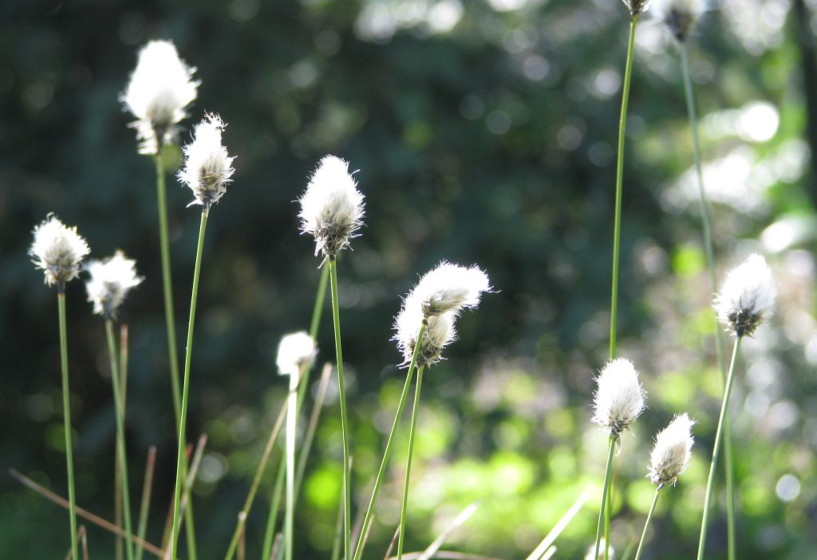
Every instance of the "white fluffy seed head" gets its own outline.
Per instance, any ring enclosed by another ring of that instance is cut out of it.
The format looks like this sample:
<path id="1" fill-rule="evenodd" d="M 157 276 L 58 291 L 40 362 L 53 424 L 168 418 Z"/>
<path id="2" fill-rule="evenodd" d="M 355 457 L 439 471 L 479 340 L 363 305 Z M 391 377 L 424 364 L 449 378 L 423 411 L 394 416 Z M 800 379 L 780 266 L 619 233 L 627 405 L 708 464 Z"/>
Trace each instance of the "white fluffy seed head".
<path id="1" fill-rule="evenodd" d="M 695 422 L 689 418 L 688 414 L 684 413 L 675 417 L 666 428 L 657 434 L 650 459 L 650 464 L 647 477 L 655 484 L 661 487 L 676 483 L 679 476 L 684 473 L 688 466 L 691 458 L 691 452 L 694 442 L 692 434 L 692 427 Z"/>
<path id="2" fill-rule="evenodd" d="M 309 367 L 312 363 L 317 353 L 317 347 L 315 341 L 305 330 L 285 335 L 281 340 L 278 347 L 276 363 L 280 375 L 299 376 L 302 368 Z"/>
<path id="3" fill-rule="evenodd" d="M 193 192 L 195 199 L 191 204 L 199 204 L 207 208 L 218 202 L 225 192 L 227 184 L 231 182 L 234 171 L 232 164 L 235 158 L 229 156 L 227 150 L 222 144 L 222 132 L 226 126 L 218 115 L 212 114 L 206 114 L 202 122 L 195 126 L 193 141 L 183 147 L 185 158 L 184 167 L 178 172 L 178 179 L 190 188 Z"/>
<path id="4" fill-rule="evenodd" d="M 312 235 L 316 242 L 315 255 L 322 251 L 325 257 L 335 257 L 337 253 L 348 245 L 351 238 L 356 236 L 356 231 L 360 228 L 364 214 L 364 196 L 357 190 L 355 180 L 348 170 L 349 163 L 335 156 L 327 155 L 321 161 L 311 177 L 305 193 L 299 200 L 301 207 L 299 215 L 302 232 Z"/>
<path id="5" fill-rule="evenodd" d="M 707 0 L 653 0 L 652 6 L 652 12 L 656 19 L 665 25 L 668 30 L 676 40 L 682 43 L 687 39 L 701 17 L 708 8 L 708 4 Z"/>
<path id="6" fill-rule="evenodd" d="M 126 258 L 122 251 L 116 251 L 112 257 L 101 261 L 97 260 L 91 261 L 87 264 L 86 268 L 90 275 L 86 288 L 89 302 L 93 303 L 94 312 L 108 319 L 114 318 L 117 310 L 123 301 L 129 290 L 141 283 L 144 279 L 136 275 L 135 260 Z"/>
<path id="7" fill-rule="evenodd" d="M 126 90 L 120 97 L 125 106 L 137 119 L 132 125 L 137 131 L 137 135 L 140 141 L 140 153 L 155 154 L 163 143 L 173 142 L 177 131 L 175 125 L 186 116 L 185 108 L 196 99 L 199 82 L 192 79 L 195 69 L 188 66 L 180 59 L 173 43 L 165 40 L 158 40 L 147 43 L 140 51 L 137 64 Z"/>
<path id="8" fill-rule="evenodd" d="M 628 359 L 618 358 L 605 365 L 601 372 L 596 379 L 597 389 L 594 398 L 594 414 L 592 421 L 600 425 L 611 435 L 616 436 L 629 427 L 632 422 L 637 419 L 646 407 L 645 402 L 645 392 L 638 379 L 638 374 L 633 365 Z"/>
<path id="9" fill-rule="evenodd" d="M 49 215 L 45 221 L 35 227 L 33 231 L 34 239 L 29 253 L 35 266 L 43 270 L 45 274 L 45 283 L 49 285 L 57 284 L 60 289 L 65 282 L 72 280 L 78 276 L 83 258 L 89 254 L 90 250 L 85 240 L 77 234 L 76 227 L 66 227 L 55 215 Z"/>
<path id="10" fill-rule="evenodd" d="M 403 365 L 410 365 L 415 348 L 419 331 L 425 319 L 427 326 L 417 356 L 417 366 L 430 366 L 442 360 L 442 353 L 445 348 L 456 339 L 455 321 L 456 315 L 452 312 L 442 313 L 425 318 L 421 307 L 416 301 L 412 301 L 407 297 L 401 310 L 395 320 L 396 335 L 392 338 L 396 341 L 399 350 L 403 355 Z"/>
<path id="11" fill-rule="evenodd" d="M 650 0 L 622 0 L 622 1 L 628 9 L 632 17 L 638 16 L 647 10 L 650 4 Z"/>
<path id="12" fill-rule="evenodd" d="M 721 323 L 737 337 L 750 336 L 761 323 L 772 315 L 777 293 L 771 271 L 762 256 L 753 253 L 746 261 L 729 272 L 715 300 L 714 305 Z"/>
<path id="13" fill-rule="evenodd" d="M 451 311 L 456 313 L 465 308 L 476 307 L 479 303 L 481 294 L 491 290 L 487 274 L 475 266 L 468 268 L 460 266 L 443 261 L 434 269 L 423 276 L 412 291 L 409 297 L 419 299 L 424 315 L 430 316 Z"/>

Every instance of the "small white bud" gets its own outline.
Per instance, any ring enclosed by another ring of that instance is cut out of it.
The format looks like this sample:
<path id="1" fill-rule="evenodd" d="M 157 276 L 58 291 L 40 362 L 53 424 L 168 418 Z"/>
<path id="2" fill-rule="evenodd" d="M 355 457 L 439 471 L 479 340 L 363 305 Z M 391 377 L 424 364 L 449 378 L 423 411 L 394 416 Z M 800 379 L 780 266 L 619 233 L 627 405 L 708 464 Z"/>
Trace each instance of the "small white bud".
<path id="1" fill-rule="evenodd" d="M 486 292 L 491 290 L 487 275 L 476 266 L 467 268 L 443 261 L 434 269 L 423 276 L 412 291 L 411 297 L 420 299 L 423 312 L 427 316 L 453 311 L 458 312 L 463 308 L 476 307 L 479 303 L 482 292 Z"/>
<path id="2" fill-rule="evenodd" d="M 299 200 L 301 207 L 299 215 L 302 232 L 312 235 L 316 242 L 315 255 L 321 252 L 328 257 L 333 257 L 349 244 L 350 238 L 355 237 L 356 231 L 361 227 L 364 213 L 363 195 L 357 190 L 354 178 L 348 171 L 348 163 L 337 157 L 328 155 L 321 159 L 318 167 L 312 175 L 305 193 Z"/>
<path id="3" fill-rule="evenodd" d="M 194 131 L 194 138 L 192 142 L 184 146 L 185 164 L 178 174 L 178 179 L 189 187 L 193 192 L 195 199 L 191 204 L 199 204 L 207 208 L 218 202 L 226 191 L 226 186 L 231 180 L 234 170 L 231 164 L 236 157 L 230 157 L 226 149 L 222 144 L 222 132 L 226 126 L 217 114 L 206 114 L 202 122 L 196 125 Z"/>
<path id="4" fill-rule="evenodd" d="M 628 359 L 618 358 L 605 365 L 601 372 L 596 379 L 597 389 L 594 398 L 594 407 L 595 413 L 592 421 L 600 425 L 612 435 L 616 436 L 626 429 L 645 409 L 645 393 L 638 379 L 638 374 L 633 365 Z"/>
<path id="5" fill-rule="evenodd" d="M 116 251 L 114 256 L 102 261 L 97 260 L 91 261 L 87 264 L 86 268 L 90 275 L 86 288 L 89 302 L 93 303 L 94 313 L 102 315 L 107 319 L 113 318 L 130 289 L 140 284 L 144 279 L 136 275 L 135 260 L 126 258 L 122 251 Z"/>
<path id="6" fill-rule="evenodd" d="M 746 335 L 751 336 L 755 330 L 764 320 L 772 315 L 777 293 L 771 271 L 762 256 L 753 253 L 746 261 L 729 272 L 715 300 L 714 306 L 720 321 L 727 329 L 738 337 Z"/>
<path id="7" fill-rule="evenodd" d="M 42 269 L 45 274 L 45 283 L 49 285 L 57 284 L 59 287 L 78 276 L 83 258 L 89 254 L 90 250 L 85 240 L 77 234 L 76 227 L 66 227 L 55 215 L 50 215 L 46 220 L 34 228 L 33 232 L 34 240 L 29 252 L 36 267 Z"/>
<path id="8" fill-rule="evenodd" d="M 162 40 L 149 42 L 140 51 L 136 68 L 133 73 L 127 88 L 120 98 L 127 108 L 137 119 L 132 125 L 137 131 L 137 135 L 140 141 L 140 153 L 155 154 L 163 143 L 172 142 L 176 134 L 176 124 L 186 116 L 185 108 L 196 99 L 199 82 L 191 79 L 195 69 L 187 66 L 179 57 L 173 42 Z"/>
<path id="9" fill-rule="evenodd" d="M 299 332 L 287 334 L 281 340 L 278 347 L 276 363 L 280 375 L 289 375 L 298 377 L 302 368 L 307 367 L 311 365 L 317 353 L 317 348 L 315 340 L 305 331 L 299 331 Z"/>
<path id="10" fill-rule="evenodd" d="M 653 0 L 652 8 L 652 12 L 657 20 L 664 24 L 668 30 L 677 41 L 683 43 L 690 34 L 700 18 L 707 9 L 708 5 L 707 0 Z"/>
<path id="11" fill-rule="evenodd" d="M 647 477 L 655 484 L 661 487 L 676 483 L 678 476 L 684 473 L 688 466 L 691 458 L 691 452 L 694 442 L 691 430 L 695 422 L 685 413 L 675 417 L 666 428 L 657 434 L 650 459 L 650 464 Z"/>

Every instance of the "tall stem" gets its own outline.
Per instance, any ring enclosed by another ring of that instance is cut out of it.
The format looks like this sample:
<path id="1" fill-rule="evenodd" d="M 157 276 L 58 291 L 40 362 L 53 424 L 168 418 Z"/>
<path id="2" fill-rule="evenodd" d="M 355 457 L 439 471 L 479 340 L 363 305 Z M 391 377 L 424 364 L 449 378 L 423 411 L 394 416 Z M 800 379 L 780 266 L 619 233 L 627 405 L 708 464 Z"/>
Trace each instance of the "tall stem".
<path id="1" fill-rule="evenodd" d="M 142 496 L 140 508 L 140 514 L 138 523 L 137 536 L 139 542 L 143 542 L 145 537 L 149 512 L 152 486 L 153 476 L 155 465 L 156 447 L 151 445 L 148 454 L 142 491 Z M 144 552 L 144 547 L 139 546 L 136 551 L 136 560 L 141 560 Z"/>
<path id="2" fill-rule="evenodd" d="M 127 325 L 121 325 L 120 330 L 119 364 L 120 378 L 120 382 L 122 389 L 122 393 L 121 397 L 123 416 L 125 415 L 126 407 L 127 383 L 128 347 L 128 330 Z M 121 469 L 119 463 L 118 446 L 119 448 L 119 436 L 117 432 L 115 447 L 115 523 L 117 527 L 123 527 L 122 508 L 122 488 Z M 117 535 L 115 545 L 115 556 L 116 560 L 122 560 L 123 554 L 124 538 Z"/>
<path id="3" fill-rule="evenodd" d="M 294 490 L 295 466 L 295 445 L 297 410 L 297 399 L 298 375 L 290 374 L 289 391 L 287 402 L 286 450 L 286 504 L 284 537 L 285 541 L 285 560 L 292 560 L 293 556 L 292 548 L 293 544 Z"/>
<path id="4" fill-rule="evenodd" d="M 697 560 L 702 560 L 704 556 L 711 500 L 714 483 L 714 477 L 717 466 L 725 421 L 727 415 L 729 399 L 732 387 L 737 356 L 742 338 L 743 337 L 736 337 L 729 369 L 719 417 L 713 451 L 707 483 L 698 550 Z"/>
<path id="5" fill-rule="evenodd" d="M 406 527 L 405 523 L 412 461 L 417 415 L 419 404 L 424 366 L 420 366 L 417 372 L 417 378 L 409 434 L 407 465 L 406 470 L 401 510 L 397 554 L 397 560 L 401 560 L 402 558 Z M 419 342 L 415 344 L 415 354 L 420 345 Z"/>
<path id="6" fill-rule="evenodd" d="M 108 318 L 105 321 L 105 327 L 113 386 L 115 409 L 117 438 L 116 438 L 118 461 L 120 469 L 123 515 L 126 535 L 125 548 L 126 555 L 129 560 L 133 560 L 134 556 L 133 545 L 131 538 L 132 532 L 127 462 L 125 446 L 124 429 L 123 391 L 120 385 L 120 373 L 112 320 Z"/>
<path id="7" fill-rule="evenodd" d="M 209 207 L 205 206 L 202 210 L 194 271 L 187 338 L 185 363 L 179 426 L 177 463 L 174 496 L 174 509 L 172 529 L 170 542 L 171 550 L 170 560 L 176 560 L 179 526 L 179 516 L 182 488 L 185 484 L 184 475 L 184 452 L 186 444 L 186 425 L 189 396 L 189 382 L 194 334 L 195 316 L 204 240 L 209 211 Z"/>
<path id="8" fill-rule="evenodd" d="M 641 555 L 647 532 L 648 527 L 652 517 L 662 486 L 658 485 L 656 488 L 652 502 L 648 512 L 644 527 L 634 560 L 639 560 Z"/>
<path id="9" fill-rule="evenodd" d="M 634 15 L 631 19 L 622 95 L 619 125 L 616 176 L 615 212 L 614 223 L 613 260 L 612 275 L 609 356 L 611 360 L 615 358 L 616 353 L 617 320 L 620 248 L 622 201 L 624 153 L 628 103 L 634 54 L 635 34 L 638 21 L 638 15 Z"/>
<path id="10" fill-rule="evenodd" d="M 609 440 L 609 446 L 604 478 L 603 490 L 601 504 L 598 521 L 595 543 L 595 552 L 594 559 L 599 557 L 600 544 L 605 517 L 605 512 L 607 509 L 607 497 L 610 490 L 610 483 L 612 476 L 612 469 L 614 452 L 617 439 L 617 435 L 611 434 Z"/>
<path id="11" fill-rule="evenodd" d="M 64 284 L 59 284 L 58 289 L 58 308 L 61 363 L 62 394 L 63 398 L 64 426 L 65 447 L 68 483 L 69 507 L 69 517 L 71 537 L 71 547 L 73 558 L 79 558 L 78 551 L 75 491 L 72 440 L 68 360 L 65 300 Z"/>
<path id="12" fill-rule="evenodd" d="M 336 363 L 338 374 L 339 399 L 343 448 L 343 489 L 344 511 L 344 560 L 350 560 L 351 520 L 350 464 L 349 459 L 349 429 L 347 415 L 343 368 L 342 346 L 339 316 L 338 286 L 337 273 L 337 261 L 335 256 L 329 256 L 328 261 L 332 299 L 333 321 L 336 357 Z"/>

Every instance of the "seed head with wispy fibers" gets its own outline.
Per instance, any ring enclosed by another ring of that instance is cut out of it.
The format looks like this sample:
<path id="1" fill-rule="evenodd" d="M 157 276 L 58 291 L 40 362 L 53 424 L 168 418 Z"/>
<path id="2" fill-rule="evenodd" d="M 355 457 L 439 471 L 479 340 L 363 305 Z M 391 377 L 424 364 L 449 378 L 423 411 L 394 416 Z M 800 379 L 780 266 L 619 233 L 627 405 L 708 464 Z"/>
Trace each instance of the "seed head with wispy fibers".
<path id="1" fill-rule="evenodd" d="M 302 232 L 312 235 L 316 243 L 315 255 L 321 252 L 327 257 L 334 257 L 349 244 L 349 240 L 355 236 L 362 223 L 364 212 L 364 197 L 358 190 L 353 176 L 348 170 L 348 162 L 328 154 L 321 161 L 311 177 L 305 193 L 299 200 L 301 207 L 299 215 Z"/>
<path id="2" fill-rule="evenodd" d="M 679 476 L 684 473 L 688 466 L 691 458 L 691 453 L 694 442 L 692 434 L 692 427 L 695 422 L 689 418 L 688 414 L 684 413 L 675 417 L 666 428 L 657 434 L 650 458 L 650 463 L 647 477 L 656 485 L 660 487 L 670 485 L 675 485 Z"/>
<path id="3" fill-rule="evenodd" d="M 118 250 L 112 257 L 104 260 L 92 260 L 85 266 L 91 277 L 86 283 L 86 288 L 89 302 L 93 303 L 94 313 L 99 314 L 108 319 L 114 318 L 117 310 L 130 290 L 140 284 L 144 279 L 136 275 L 135 260 L 126 258 L 123 252 Z"/>
<path id="4" fill-rule="evenodd" d="M 305 330 L 285 335 L 281 340 L 278 347 L 276 363 L 280 375 L 293 375 L 298 376 L 302 368 L 307 367 L 311 365 L 317 353 L 317 347 L 315 341 Z"/>
<path id="5" fill-rule="evenodd" d="M 222 133 L 226 126 L 218 115 L 212 114 L 206 114 L 203 120 L 195 126 L 193 141 L 183 147 L 185 159 L 184 167 L 178 172 L 178 179 L 193 191 L 195 199 L 190 205 L 199 204 L 207 208 L 218 202 L 225 193 L 227 184 L 231 182 L 234 171 L 232 164 L 235 157 L 230 157 L 226 149 L 222 144 Z"/>
<path id="6" fill-rule="evenodd" d="M 682 43 L 690 36 L 700 18 L 708 8 L 708 0 L 653 0 L 652 6 L 652 13 L 658 21 L 662 23 L 676 40 Z"/>
<path id="7" fill-rule="evenodd" d="M 77 232 L 75 227 L 66 227 L 55 215 L 49 215 L 45 221 L 35 227 L 33 231 L 34 239 L 29 253 L 35 266 L 44 271 L 46 284 L 61 287 L 64 283 L 77 277 L 80 271 L 82 260 L 91 252 L 85 240 Z"/>
<path id="8" fill-rule="evenodd" d="M 638 374 L 632 363 L 628 359 L 618 358 L 605 365 L 601 372 L 596 379 L 597 387 L 594 397 L 594 414 L 592 421 L 600 425 L 612 436 L 616 436 L 629 427 L 646 408 L 645 399 L 645 392 L 638 379 Z"/>
<path id="9" fill-rule="evenodd" d="M 777 293 L 771 272 L 764 258 L 757 254 L 751 254 L 746 261 L 729 272 L 715 300 L 714 305 L 721 323 L 737 337 L 750 336 L 761 323 L 772 315 Z"/>
<path id="10" fill-rule="evenodd" d="M 487 274 L 475 266 L 468 268 L 442 261 L 437 267 L 423 276 L 409 295 L 407 299 L 418 300 L 424 314 L 428 317 L 448 312 L 458 313 L 461 309 L 476 307 L 479 303 L 481 294 L 491 290 Z"/>
<path id="11" fill-rule="evenodd" d="M 146 44 L 140 51 L 137 64 L 126 90 L 120 97 L 125 106 L 137 119 L 131 126 L 135 128 L 140 142 L 139 152 L 145 154 L 156 154 L 162 144 L 172 142 L 175 138 L 177 131 L 176 125 L 186 116 L 186 107 L 195 100 L 200 82 L 192 79 L 195 69 L 188 66 L 181 60 L 173 43 L 166 40 L 156 40 Z"/>
<path id="12" fill-rule="evenodd" d="M 631 17 L 635 17 L 641 14 L 646 11 L 650 4 L 650 0 L 622 0 L 622 1 L 628 9 L 630 13 Z"/>

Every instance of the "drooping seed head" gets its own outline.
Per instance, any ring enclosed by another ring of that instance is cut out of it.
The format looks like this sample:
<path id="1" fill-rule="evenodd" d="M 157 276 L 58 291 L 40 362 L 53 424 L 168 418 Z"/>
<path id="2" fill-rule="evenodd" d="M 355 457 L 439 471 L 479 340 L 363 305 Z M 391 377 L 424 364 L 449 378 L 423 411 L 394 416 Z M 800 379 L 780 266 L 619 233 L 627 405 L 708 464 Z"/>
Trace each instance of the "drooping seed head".
<path id="1" fill-rule="evenodd" d="M 753 253 L 746 261 L 729 272 L 715 300 L 714 305 L 720 321 L 728 331 L 738 337 L 751 336 L 761 323 L 772 315 L 777 293 L 771 271 L 762 256 Z"/>
<path id="2" fill-rule="evenodd" d="M 392 338 L 396 341 L 399 350 L 403 355 L 403 365 L 409 365 L 416 347 L 420 328 L 425 320 L 427 327 L 418 351 L 417 360 L 417 366 L 430 366 L 442 360 L 442 353 L 445 348 L 456 339 L 455 321 L 456 315 L 452 312 L 446 312 L 425 318 L 420 304 L 416 301 L 412 301 L 407 297 L 401 310 L 395 320 L 396 335 Z"/>
<path id="3" fill-rule="evenodd" d="M 687 39 L 701 17 L 708 8 L 708 4 L 707 0 L 653 0 L 652 9 L 652 13 L 659 21 L 663 23 L 674 38 L 678 41 L 682 43 Z"/>
<path id="4" fill-rule="evenodd" d="M 218 202 L 225 193 L 227 184 L 231 182 L 234 171 L 232 164 L 235 157 L 230 157 L 226 149 L 222 144 L 222 133 L 226 126 L 217 114 L 206 114 L 202 122 L 195 126 L 193 141 L 183 147 L 185 158 L 184 167 L 178 172 L 178 179 L 190 188 L 193 192 L 195 199 L 191 204 L 199 204 L 207 208 Z"/>
<path id="5" fill-rule="evenodd" d="M 423 276 L 412 291 L 410 297 L 421 301 L 421 306 L 425 317 L 452 311 L 458 313 L 461 309 L 475 307 L 479 304 L 481 294 L 491 290 L 487 274 L 475 266 L 468 268 L 442 261 L 437 267 Z"/>
<path id="6" fill-rule="evenodd" d="M 650 458 L 650 463 L 647 477 L 655 484 L 661 487 L 676 483 L 679 476 L 684 473 L 688 466 L 691 458 L 691 452 L 694 442 L 691 429 L 695 422 L 689 418 L 688 414 L 684 413 L 675 417 L 666 428 L 657 434 Z"/>
<path id="7" fill-rule="evenodd" d="M 305 330 L 285 335 L 281 340 L 278 347 L 276 363 L 280 375 L 291 375 L 298 376 L 303 368 L 311 365 L 317 353 L 317 347 L 315 341 Z"/>
<path id="8" fill-rule="evenodd" d="M 85 240 L 77 234 L 76 227 L 66 227 L 55 215 L 49 215 L 45 221 L 35 227 L 33 231 L 34 239 L 29 253 L 35 266 L 43 270 L 45 275 L 45 283 L 49 285 L 55 284 L 59 287 L 78 276 L 83 258 L 89 254 L 90 250 Z"/>
<path id="9" fill-rule="evenodd" d="M 136 129 L 140 143 L 139 152 L 146 154 L 156 154 L 162 144 L 174 141 L 177 131 L 176 126 L 186 115 L 185 108 L 195 100 L 200 82 L 192 79 L 195 69 L 188 66 L 180 59 L 173 43 L 164 39 L 148 42 L 140 51 L 137 64 L 126 90 L 120 97 L 125 106 L 137 119 L 132 125 Z"/>
<path id="10" fill-rule="evenodd" d="M 596 379 L 597 387 L 594 397 L 594 414 L 592 421 L 600 425 L 611 435 L 616 436 L 629 427 L 632 422 L 637 419 L 646 407 L 645 402 L 645 392 L 638 379 L 638 374 L 633 365 L 628 359 L 618 358 L 605 365 L 601 372 Z"/>
<path id="11" fill-rule="evenodd" d="M 305 193 L 300 199 L 301 209 L 299 214 L 302 232 L 312 235 L 316 242 L 315 255 L 322 251 L 325 257 L 335 257 L 339 251 L 349 245 L 349 241 L 361 226 L 364 213 L 363 195 L 357 190 L 355 180 L 348 170 L 348 163 L 338 157 L 327 155 L 320 162 L 318 167 L 312 175 Z"/>
<path id="12" fill-rule="evenodd" d="M 650 0 L 622 0 L 622 1 L 628 9 L 630 13 L 631 17 L 635 17 L 641 14 L 646 11 L 650 4 Z"/>
<path id="13" fill-rule="evenodd" d="M 135 266 L 135 260 L 126 258 L 122 251 L 116 251 L 113 257 L 103 260 L 94 260 L 89 262 L 86 267 L 90 277 L 86 285 L 89 302 L 93 303 L 93 310 L 107 319 L 114 318 L 117 310 L 130 290 L 142 282 L 143 278 L 137 276 Z"/>

